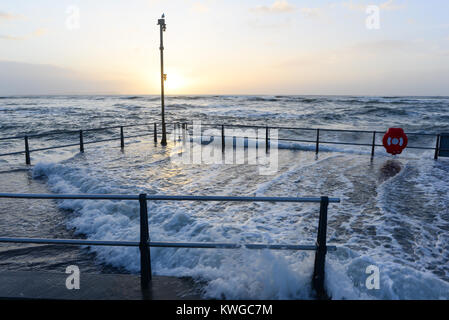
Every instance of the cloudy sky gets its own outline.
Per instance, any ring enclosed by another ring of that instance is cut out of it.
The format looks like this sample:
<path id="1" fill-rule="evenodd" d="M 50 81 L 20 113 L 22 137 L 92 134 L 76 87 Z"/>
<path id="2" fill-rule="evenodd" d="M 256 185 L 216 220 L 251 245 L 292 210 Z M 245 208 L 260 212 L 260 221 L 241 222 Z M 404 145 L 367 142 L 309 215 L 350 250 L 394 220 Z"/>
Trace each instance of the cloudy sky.
<path id="1" fill-rule="evenodd" d="M 159 28 L 156 21 L 163 12 L 166 16 L 167 30 L 164 34 L 167 94 L 336 94 L 359 95 L 449 95 L 449 0 L 371 0 L 367 1 L 349 0 L 333 1 L 311 0 L 138 0 L 127 1 L 88 0 L 34 0 L 0 0 L 0 95 L 31 94 L 157 94 L 160 88 L 159 43 Z"/>

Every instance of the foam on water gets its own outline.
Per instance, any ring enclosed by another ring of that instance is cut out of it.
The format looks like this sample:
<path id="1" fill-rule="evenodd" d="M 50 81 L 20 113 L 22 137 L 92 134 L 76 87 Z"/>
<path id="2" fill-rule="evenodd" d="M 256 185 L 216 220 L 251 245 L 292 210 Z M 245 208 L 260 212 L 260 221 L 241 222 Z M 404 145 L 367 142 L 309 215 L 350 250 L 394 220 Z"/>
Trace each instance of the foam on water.
<path id="1" fill-rule="evenodd" d="M 110 193 L 135 194 L 139 192 L 176 194 L 277 195 L 301 196 L 326 194 L 341 197 L 343 202 L 329 208 L 329 242 L 339 246 L 338 251 L 328 253 L 326 286 L 334 299 L 449 299 L 447 240 L 444 230 L 448 227 L 447 205 L 447 166 L 430 161 L 401 159 L 403 170 L 397 175 L 386 180 L 379 178 L 377 169 L 367 170 L 368 156 L 329 152 L 323 152 L 317 162 L 312 152 L 285 149 L 281 151 L 279 172 L 275 176 L 265 177 L 255 175 L 247 165 L 184 166 L 182 170 L 152 154 L 153 160 L 159 159 L 150 166 L 141 162 L 130 170 L 125 168 L 109 175 L 111 164 L 115 168 L 130 160 L 130 156 L 104 155 L 101 161 L 87 155 L 56 163 L 37 163 L 32 173 L 35 178 L 46 178 L 51 189 L 57 193 Z M 190 276 L 205 283 L 204 296 L 212 298 L 245 299 L 296 299 L 311 298 L 311 279 L 313 268 L 313 253 L 262 250 L 188 249 L 151 248 L 153 270 L 156 274 Z M 318 206 L 314 205 L 295 206 L 291 204 L 248 204 L 149 202 L 150 238 L 155 241 L 227 242 L 248 243 L 314 243 L 316 231 Z M 73 211 L 67 215 L 67 226 L 91 239 L 126 240 L 138 240 L 139 229 L 138 204 L 132 201 L 109 201 L 66 200 L 59 202 L 59 207 Z M 135 272 L 139 272 L 139 254 L 137 248 L 91 247 L 101 262 Z M 413 211 L 413 206 L 404 206 L 403 195 L 415 187 L 423 189 L 417 193 L 432 199 L 422 203 L 418 212 Z M 368 265 L 377 265 L 381 271 L 380 290 L 368 290 L 365 286 Z M 128 151 L 136 161 L 146 147 L 144 142 L 130 146 Z M 431 212 L 437 208 L 442 211 L 431 220 L 419 212 Z M 366 188 L 371 184 L 375 191 L 371 196 Z M 166 184 L 167 173 L 171 175 L 173 183 Z M 412 237 L 405 232 L 413 229 Z M 386 161 L 379 160 L 378 168 Z M 423 226 L 423 219 L 430 224 Z M 143 181 L 139 175 L 147 175 Z"/>
<path id="2" fill-rule="evenodd" d="M 309 256 L 303 254 L 285 255 L 273 252 L 242 250 L 159 249 L 152 247 L 151 252 L 154 272 L 159 274 L 192 276 L 207 281 L 205 296 L 219 298 L 305 298 L 309 296 L 311 271 L 312 264 Z M 215 241 L 219 240 L 241 242 L 245 238 L 263 241 L 251 224 L 245 225 L 236 224 L 231 220 L 236 208 L 226 215 L 226 209 L 222 216 L 218 215 L 212 220 L 208 215 L 192 217 L 191 209 L 180 208 L 175 204 L 155 204 L 149 203 L 150 219 L 150 230 L 153 240 L 164 240 Z M 137 240 L 139 231 L 138 208 L 136 202 L 65 200 L 59 203 L 61 208 L 74 211 L 69 217 L 67 226 L 85 235 L 90 239 Z M 56 193 L 124 193 L 123 189 L 107 186 L 99 179 L 93 177 L 87 169 L 74 168 L 68 165 L 51 163 L 38 163 L 33 171 L 34 178 L 47 177 L 49 186 Z M 92 248 L 97 254 L 98 259 L 106 263 L 135 272 L 139 270 L 139 255 L 136 248 Z M 303 264 L 295 263 L 306 258 L 308 263 Z M 264 238 L 271 238 L 269 234 Z"/>
<path id="3" fill-rule="evenodd" d="M 260 175 L 256 165 L 184 165 L 170 161 L 171 140 L 167 149 L 156 147 L 151 141 L 126 137 L 153 129 L 125 127 L 125 152 L 119 152 L 118 141 L 85 146 L 86 153 L 74 155 L 77 147 L 32 153 L 34 179 L 44 179 L 54 193 L 183 194 L 207 195 L 312 196 L 326 195 L 343 199 L 340 204 L 331 204 L 329 210 L 328 241 L 339 248 L 327 255 L 326 286 L 334 299 L 449 299 L 449 164 L 443 159 L 435 163 L 432 153 L 409 149 L 395 158 L 395 167 L 403 168 L 395 176 L 388 167 L 392 157 L 376 146 L 374 162 L 370 162 L 371 147 L 320 144 L 320 153 L 316 160 L 314 143 L 279 141 L 279 169 L 271 176 Z M 193 118 L 208 123 L 246 124 L 294 127 L 378 130 L 399 126 L 411 132 L 448 132 L 449 97 L 224 96 L 173 96 L 167 98 L 167 120 L 190 123 Z M 318 204 L 256 203 L 154 202 L 148 202 L 151 240 L 162 241 L 313 244 L 317 235 Z M 204 283 L 204 296 L 216 298 L 261 298 L 286 299 L 311 298 L 311 280 L 314 254 L 307 252 L 240 250 L 151 248 L 152 266 L 155 274 L 191 276 Z M 57 97 L 5 97 L 0 100 L 0 125 L 2 137 L 58 130 L 69 130 L 138 123 L 150 123 L 159 119 L 160 105 L 157 96 L 61 96 Z M 67 217 L 66 226 L 89 239 L 139 240 L 139 209 L 136 201 L 63 200 L 57 203 Z M 99 262 L 134 272 L 140 271 L 138 248 L 90 247 Z M 320 131 L 320 141 L 371 143 L 372 133 L 336 133 Z M 79 138 L 76 133 L 29 139 L 31 149 L 73 143 Z M 315 131 L 279 129 L 279 137 L 313 141 L 317 137 Z M 380 290 L 368 290 L 365 285 L 368 265 L 376 265 L 380 271 Z M 85 132 L 85 141 L 119 137 L 119 128 L 105 131 Z M 0 141 L 0 148 L 6 152 L 23 150 L 23 139 Z M 23 155 L 0 159 L 1 169 L 16 168 L 23 162 Z M 409 143 L 434 148 L 434 138 L 409 137 Z M 210 138 L 203 147 L 213 148 Z M 380 144 L 380 134 L 375 143 Z"/>

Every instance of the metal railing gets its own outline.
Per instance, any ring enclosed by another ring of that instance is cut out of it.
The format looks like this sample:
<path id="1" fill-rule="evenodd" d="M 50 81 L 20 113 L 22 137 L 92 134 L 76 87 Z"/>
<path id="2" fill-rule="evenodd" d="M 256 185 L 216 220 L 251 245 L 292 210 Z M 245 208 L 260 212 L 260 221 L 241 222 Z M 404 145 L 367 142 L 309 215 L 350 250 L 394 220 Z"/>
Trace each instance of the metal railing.
<path id="1" fill-rule="evenodd" d="M 119 140 L 122 151 L 125 147 L 125 139 L 124 128 L 148 126 L 149 124 L 145 124 L 135 124 L 86 129 L 84 130 L 62 130 L 43 133 L 13 136 L 0 138 L 0 141 L 19 139 L 24 139 L 24 150 L 0 154 L 0 157 L 21 154 L 25 154 L 25 163 L 30 166 L 31 163 L 30 153 L 34 152 L 71 147 L 79 146 L 79 149 L 83 154 L 85 145 Z M 315 128 L 276 126 L 243 125 L 233 124 L 200 124 L 205 127 L 213 127 L 221 129 L 221 135 L 222 151 L 225 148 L 226 128 L 252 128 L 265 130 L 265 146 L 267 153 L 270 147 L 270 142 L 269 133 L 271 129 L 284 130 L 299 130 L 315 132 L 315 139 L 278 138 L 279 141 L 310 143 L 315 144 L 315 153 L 318 155 L 321 145 L 325 144 L 334 145 L 366 146 L 371 148 L 371 159 L 374 158 L 376 147 L 383 147 L 383 144 L 376 144 L 376 136 L 385 132 L 377 131 L 338 129 Z M 32 149 L 30 149 L 29 139 L 39 137 L 62 134 L 73 134 L 71 133 L 79 134 L 79 142 L 75 143 Z M 336 132 L 347 133 L 372 134 L 372 143 L 367 143 L 332 141 L 322 140 L 322 132 Z M 428 133 L 418 133 L 408 132 L 407 135 L 412 136 L 432 137 L 435 138 L 435 147 L 431 147 L 408 145 L 407 149 L 434 150 L 434 160 L 438 159 L 439 153 L 443 151 L 449 151 L 440 147 L 440 134 Z M 103 139 L 85 142 L 84 137 L 84 132 L 103 131 L 111 130 L 113 129 L 120 129 L 120 137 L 115 138 Z M 152 132 L 130 135 L 125 138 L 131 138 L 147 136 L 153 136 L 154 141 L 157 143 L 159 131 L 156 122 L 153 122 L 153 127 Z M 175 122 L 166 123 L 173 126 L 173 130 L 167 132 L 175 134 L 182 126 L 182 130 L 189 130 L 186 122 Z"/>
<path id="2" fill-rule="evenodd" d="M 22 135 L 0 138 L 0 141 L 23 139 L 24 141 L 24 150 L 0 154 L 0 157 L 21 154 L 25 154 L 25 162 L 27 165 L 31 165 L 30 153 L 35 152 L 56 149 L 79 146 L 80 152 L 84 153 L 84 145 L 105 142 L 120 140 L 120 145 L 122 149 L 125 147 L 124 132 L 124 128 L 129 127 L 135 127 L 148 126 L 148 124 L 131 124 L 133 125 L 112 126 L 108 127 L 94 128 L 82 130 L 60 130 L 43 133 Z M 30 149 L 29 139 L 32 138 L 64 134 L 73 134 L 71 133 L 79 134 L 79 142 L 75 143 L 34 149 Z M 105 131 L 120 128 L 120 137 L 118 138 L 103 139 L 85 142 L 84 137 L 84 132 L 101 131 Z M 154 122 L 154 131 L 141 134 L 127 136 L 127 138 L 132 138 L 153 135 L 157 138 L 157 124 Z"/>
<path id="3" fill-rule="evenodd" d="M 130 200 L 139 201 L 140 211 L 140 241 L 85 240 L 81 239 L 48 239 L 32 238 L 0 237 L 0 243 L 17 243 L 96 246 L 115 246 L 140 247 L 140 265 L 141 285 L 142 289 L 148 289 L 152 277 L 150 253 L 149 247 L 196 248 L 237 249 L 237 248 L 283 250 L 309 250 L 316 251 L 312 284 L 318 298 L 323 299 L 328 298 L 324 285 L 325 273 L 325 257 L 328 250 L 335 250 L 336 246 L 328 246 L 326 242 L 327 220 L 328 207 L 329 203 L 340 203 L 340 198 L 316 197 L 307 197 L 303 198 L 291 197 L 244 197 L 222 196 L 188 196 L 166 195 L 149 195 L 145 194 L 133 195 L 83 194 L 28 194 L 0 193 L 0 198 L 29 199 L 53 199 L 57 200 L 72 199 L 97 200 Z M 242 202 L 281 202 L 304 203 L 320 203 L 320 207 L 317 238 L 316 243 L 312 245 L 276 244 L 252 244 L 197 242 L 158 242 L 150 241 L 147 201 L 219 201 Z"/>
<path id="4" fill-rule="evenodd" d="M 342 129 L 316 128 L 295 127 L 281 126 L 269 126 L 247 125 L 237 125 L 229 124 L 225 125 L 209 124 L 203 124 L 202 122 L 201 126 L 221 128 L 222 142 L 222 146 L 224 146 L 225 136 L 225 127 L 265 129 L 265 142 L 267 150 L 269 149 L 269 129 L 286 130 L 295 130 L 312 131 L 316 133 L 315 139 L 304 139 L 282 138 L 278 138 L 277 141 L 302 142 L 315 144 L 315 152 L 318 156 L 320 144 L 340 145 L 363 146 L 371 147 L 371 159 L 373 159 L 375 154 L 375 147 L 383 147 L 383 144 L 376 144 L 376 136 L 379 134 L 385 134 L 385 132 L 373 130 L 373 131 L 364 130 Z M 320 140 L 320 132 L 343 132 L 347 133 L 372 134 L 372 143 L 343 142 L 339 141 L 326 141 Z M 426 150 L 435 150 L 434 159 L 438 159 L 439 151 L 449 151 L 440 147 L 440 138 L 441 134 L 429 133 L 406 132 L 407 136 L 412 136 L 433 137 L 435 140 L 435 147 L 428 147 L 408 145 L 407 148 L 411 149 Z"/>

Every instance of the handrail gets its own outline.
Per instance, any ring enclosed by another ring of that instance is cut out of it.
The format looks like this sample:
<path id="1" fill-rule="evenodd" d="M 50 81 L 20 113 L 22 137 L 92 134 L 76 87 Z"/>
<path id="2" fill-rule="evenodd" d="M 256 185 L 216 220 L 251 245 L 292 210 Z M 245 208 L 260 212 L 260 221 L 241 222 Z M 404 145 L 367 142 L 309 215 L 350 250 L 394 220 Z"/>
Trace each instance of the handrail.
<path id="1" fill-rule="evenodd" d="M 27 199 L 53 199 L 57 200 L 72 199 L 97 200 L 138 200 L 140 205 L 140 241 L 121 241 L 74 239 L 52 239 L 32 238 L 0 237 L 0 243 L 19 243 L 42 244 L 99 246 L 138 246 L 140 250 L 141 274 L 141 286 L 144 290 L 148 289 L 151 278 L 151 270 L 150 247 L 193 248 L 199 248 L 236 249 L 240 248 L 253 249 L 288 250 L 310 250 L 316 252 L 312 285 L 319 299 L 328 298 L 324 285 L 325 273 L 325 256 L 327 251 L 336 250 L 336 246 L 328 246 L 326 242 L 327 214 L 329 203 L 340 203 L 340 198 L 316 197 L 245 197 L 223 196 L 195 196 L 173 195 L 149 195 L 145 194 L 133 195 L 101 194 L 30 194 L 0 193 L 0 198 Z M 227 243 L 193 242 L 158 242 L 150 241 L 149 234 L 147 201 L 209 201 L 282 202 L 311 203 L 320 203 L 320 209 L 317 240 L 315 245 L 271 244 Z"/>
<path id="2" fill-rule="evenodd" d="M 372 132 L 381 133 L 385 133 L 385 131 L 369 130 L 345 129 L 324 128 L 312 127 L 300 127 L 278 126 L 269 126 L 269 128 L 275 129 L 298 130 L 315 131 L 317 130 L 335 132 L 344 132 L 367 133 L 374 133 Z M 245 127 L 252 128 L 250 127 L 265 129 L 267 126 L 260 125 L 250 125 L 228 124 L 223 124 L 223 125 L 227 127 Z M 436 133 L 428 133 L 410 132 L 406 132 L 407 135 L 415 135 L 432 136 L 436 136 Z M 208 124 L 209 123 L 203 124 L 202 122 L 201 126 L 221 126 L 222 124 Z"/>
<path id="3" fill-rule="evenodd" d="M 94 128 L 71 130 L 59 130 L 55 131 L 45 132 L 34 134 L 25 134 L 16 136 L 6 137 L 0 137 L 0 141 L 2 140 L 17 139 L 22 139 L 26 136 L 31 137 L 38 137 L 58 134 L 62 134 L 77 133 L 81 130 L 86 131 L 84 132 L 97 131 L 115 129 L 122 127 L 124 128 L 129 127 L 147 126 L 151 124 L 153 120 L 149 120 L 151 121 L 147 123 L 130 124 L 120 125 L 104 127 Z M 340 132 L 370 133 L 376 132 L 377 133 L 384 133 L 384 131 L 370 130 L 345 129 L 305 127 L 274 126 L 270 126 L 268 127 L 274 129 L 297 130 L 302 130 L 315 131 L 319 128 L 321 131 Z M 255 125 L 233 124 L 223 123 L 225 124 L 218 124 L 202 123 L 202 126 L 219 126 L 223 125 L 227 127 L 266 128 L 266 125 Z M 437 136 L 437 133 L 430 133 L 408 132 L 404 132 L 408 135 Z M 173 122 L 166 122 L 167 125 L 182 123 L 182 121 L 175 121 Z"/>
<path id="4" fill-rule="evenodd" d="M 91 128 L 83 130 L 76 130 L 56 131 L 44 133 L 6 137 L 0 138 L 0 141 L 11 139 L 25 139 L 25 149 L 22 151 L 9 152 L 0 154 L 0 157 L 5 156 L 17 155 L 25 153 L 25 161 L 27 165 L 31 164 L 30 153 L 40 151 L 79 146 L 80 152 L 84 153 L 84 145 L 119 140 L 122 151 L 125 147 L 124 134 L 124 128 L 129 127 L 148 126 L 151 124 L 147 123 L 145 124 L 133 124 L 96 128 Z M 343 129 L 321 128 L 309 128 L 295 127 L 273 126 L 250 125 L 228 124 L 207 124 L 202 124 L 202 126 L 221 127 L 222 151 L 224 151 L 225 139 L 225 127 L 261 128 L 266 130 L 266 135 L 265 139 L 267 153 L 270 147 L 269 129 L 292 130 L 307 130 L 316 132 L 316 140 L 285 138 L 278 138 L 279 141 L 298 142 L 312 143 L 316 144 L 316 154 L 319 154 L 319 144 L 349 145 L 356 146 L 367 146 L 371 147 L 371 159 L 374 158 L 375 147 L 383 146 L 375 143 L 376 134 L 384 132 L 374 131 Z M 79 133 L 79 143 L 76 143 L 31 149 L 29 146 L 29 138 L 46 136 L 56 134 L 63 134 L 65 133 Z M 326 141 L 320 140 L 320 132 L 343 132 L 368 133 L 372 133 L 372 143 Z M 83 133 L 93 131 L 116 129 L 120 127 L 120 137 L 114 138 L 97 140 L 84 142 Z M 438 159 L 439 151 L 449 151 L 439 147 L 440 134 L 420 133 L 410 133 L 409 131 L 408 135 L 428 136 L 432 136 L 436 137 L 436 147 L 406 146 L 410 149 L 431 150 L 435 150 L 435 154 L 434 159 Z M 135 135 L 128 136 L 127 138 L 132 138 L 153 135 L 155 143 L 157 140 L 158 131 L 156 122 L 153 122 L 154 131 Z M 176 132 L 182 122 L 170 122 L 166 125 L 174 124 L 172 134 Z M 183 130 L 188 130 L 185 121 L 182 125 Z"/>
<path id="5" fill-rule="evenodd" d="M 61 134 L 65 134 L 78 133 L 80 129 L 76 130 L 59 130 L 34 134 L 25 134 L 16 136 L 6 137 L 0 137 L 0 140 L 17 139 L 22 139 L 26 136 L 31 137 L 39 137 L 53 135 Z M 95 128 L 81 129 L 86 132 L 94 131 L 107 130 L 114 129 L 122 127 L 134 127 L 148 125 L 148 123 L 143 123 L 143 124 L 121 125 L 106 127 Z"/>
<path id="6" fill-rule="evenodd" d="M 253 196 L 255 197 L 241 196 L 240 197 L 234 196 L 211 196 L 165 195 L 157 195 L 147 194 L 145 199 L 149 200 L 170 201 L 168 200 L 180 201 L 222 201 L 245 202 L 299 202 L 308 203 L 312 202 L 317 203 L 321 202 L 321 197 L 261 197 Z M 13 198 L 36 199 L 75 199 L 98 200 L 140 200 L 139 195 L 104 194 L 37 194 L 15 193 L 0 193 L 0 198 Z M 329 198 L 329 203 L 339 203 L 341 199 L 337 198 Z"/>
<path id="7" fill-rule="evenodd" d="M 186 242 L 153 242 L 151 241 L 147 243 L 149 247 L 161 247 L 184 248 L 207 248 L 230 249 L 237 249 L 241 248 L 252 249 L 292 250 L 313 251 L 317 250 L 317 245 L 302 245 L 280 244 L 272 244 L 226 243 L 194 242 L 184 243 Z M 0 237 L 0 243 L 18 243 L 41 244 L 55 244 L 97 246 L 139 246 L 140 242 L 136 241 L 122 241 L 100 240 L 68 239 L 54 239 L 32 238 L 22 238 Z M 335 246 L 327 246 L 328 251 L 334 251 L 338 248 Z"/>
<path id="8" fill-rule="evenodd" d="M 16 136 L 4 137 L 0 137 L 0 141 L 2 140 L 19 139 L 23 139 L 25 136 L 30 137 L 38 137 L 54 135 L 61 134 L 75 134 L 82 130 L 85 132 L 97 131 L 115 129 L 123 127 L 123 128 L 130 127 L 149 126 L 152 122 L 147 123 L 127 124 L 122 125 L 110 126 L 106 127 L 92 128 L 85 129 L 67 130 L 59 130 L 39 133 L 33 134 L 25 134 Z M 168 122 L 165 124 L 174 124 L 179 122 Z"/>

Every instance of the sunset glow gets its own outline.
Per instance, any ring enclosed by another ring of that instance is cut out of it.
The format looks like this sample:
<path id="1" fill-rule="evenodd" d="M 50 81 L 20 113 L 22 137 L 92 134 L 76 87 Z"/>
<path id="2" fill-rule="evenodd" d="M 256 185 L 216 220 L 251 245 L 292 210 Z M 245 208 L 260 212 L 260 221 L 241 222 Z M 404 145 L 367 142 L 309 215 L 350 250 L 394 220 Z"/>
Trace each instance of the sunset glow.
<path id="1" fill-rule="evenodd" d="M 159 30 L 157 20 L 163 12 L 166 16 L 167 30 L 164 34 L 164 60 L 168 79 L 166 85 L 167 92 L 189 94 L 359 94 L 382 95 L 449 95 L 449 35 L 446 14 L 449 10 L 449 1 L 433 0 L 431 5 L 425 1 L 382 0 L 371 2 L 361 1 L 283 1 L 277 0 L 223 1 L 137 0 L 130 3 L 126 1 L 61 1 L 39 0 L 30 5 L 28 0 L 2 2 L 0 6 L 0 44 L 1 94 L 77 93 L 157 94 L 160 90 Z M 366 10 L 368 4 L 379 7 L 379 24 L 373 28 L 367 26 L 369 15 Z"/>
<path id="2" fill-rule="evenodd" d="M 174 93 L 181 93 L 187 89 L 188 85 L 188 80 L 184 77 L 175 71 L 168 73 L 169 71 L 167 73 L 167 79 L 165 82 L 165 87 L 167 94 Z"/>

